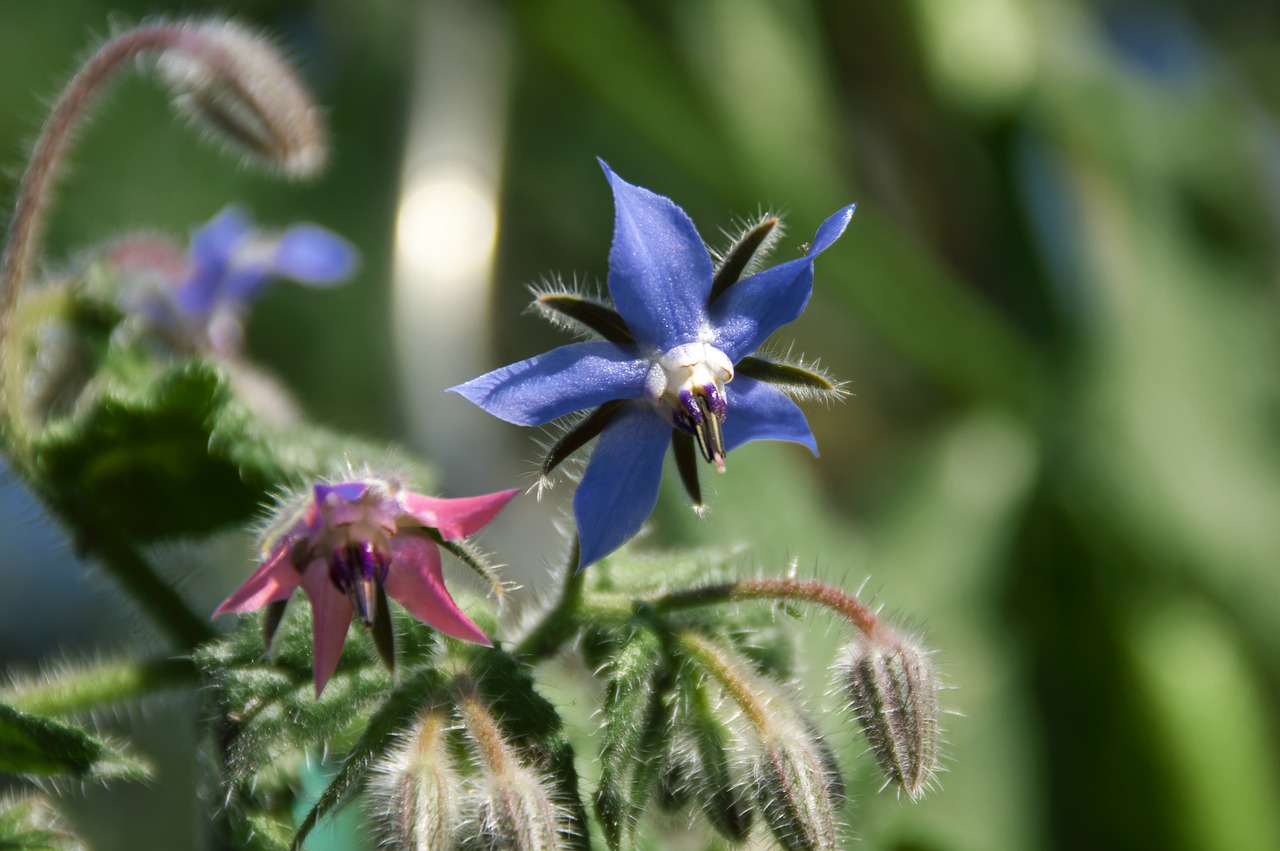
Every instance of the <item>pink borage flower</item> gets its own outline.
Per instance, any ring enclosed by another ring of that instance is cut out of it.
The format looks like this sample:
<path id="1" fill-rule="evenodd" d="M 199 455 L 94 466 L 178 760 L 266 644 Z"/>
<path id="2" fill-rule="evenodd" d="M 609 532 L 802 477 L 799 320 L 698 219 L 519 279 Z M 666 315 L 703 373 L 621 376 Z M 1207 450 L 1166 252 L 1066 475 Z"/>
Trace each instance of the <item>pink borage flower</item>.
<path id="1" fill-rule="evenodd" d="M 318 697 L 337 666 L 353 614 L 367 627 L 374 627 L 380 611 L 381 592 L 394 599 L 418 619 L 450 636 L 488 646 L 492 644 L 480 628 L 462 612 L 444 585 L 437 541 L 453 541 L 472 534 L 493 520 L 519 489 L 466 498 L 436 498 L 409 491 L 396 481 L 370 479 L 314 485 L 311 495 L 272 525 L 264 539 L 260 566 L 213 614 L 253 611 L 288 598 L 300 585 L 312 604 L 315 688 Z"/>

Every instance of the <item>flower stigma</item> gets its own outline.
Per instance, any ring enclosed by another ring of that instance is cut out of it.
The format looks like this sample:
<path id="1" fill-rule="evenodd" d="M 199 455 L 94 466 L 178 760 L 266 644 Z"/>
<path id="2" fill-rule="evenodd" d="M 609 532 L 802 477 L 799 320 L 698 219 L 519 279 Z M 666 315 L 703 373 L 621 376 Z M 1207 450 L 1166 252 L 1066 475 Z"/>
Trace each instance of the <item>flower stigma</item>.
<path id="1" fill-rule="evenodd" d="M 655 406 L 665 409 L 674 426 L 694 436 L 705 460 L 716 465 L 718 472 L 725 472 L 724 458 L 726 453 L 722 424 L 727 414 L 727 404 L 724 387 L 734 376 L 733 362 L 722 351 L 707 343 L 697 342 L 677 346 L 660 355 L 653 364 L 646 378 L 646 395 Z"/>

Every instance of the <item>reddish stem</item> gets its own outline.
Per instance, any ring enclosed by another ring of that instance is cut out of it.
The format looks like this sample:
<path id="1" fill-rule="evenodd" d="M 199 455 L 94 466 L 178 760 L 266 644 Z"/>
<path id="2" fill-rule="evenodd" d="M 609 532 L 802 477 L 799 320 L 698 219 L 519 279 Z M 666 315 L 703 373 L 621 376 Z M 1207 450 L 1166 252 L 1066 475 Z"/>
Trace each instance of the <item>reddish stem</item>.
<path id="1" fill-rule="evenodd" d="M 651 605 L 659 611 L 694 607 L 722 602 L 761 599 L 810 602 L 823 606 L 841 615 L 870 639 L 879 636 L 883 627 L 873 611 L 854 596 L 816 581 L 784 578 L 761 578 L 720 584 L 668 594 L 650 601 Z"/>

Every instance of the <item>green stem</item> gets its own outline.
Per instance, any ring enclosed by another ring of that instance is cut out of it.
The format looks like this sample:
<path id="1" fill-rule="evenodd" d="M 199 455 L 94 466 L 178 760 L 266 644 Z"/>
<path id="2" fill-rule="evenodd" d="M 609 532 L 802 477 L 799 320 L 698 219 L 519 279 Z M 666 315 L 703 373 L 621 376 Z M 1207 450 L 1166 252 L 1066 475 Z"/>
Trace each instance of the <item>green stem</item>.
<path id="1" fill-rule="evenodd" d="M 658 613 L 734 601 L 768 599 L 809 602 L 826 607 L 845 618 L 868 638 L 874 638 L 881 634 L 883 627 L 873 611 L 854 596 L 812 580 L 763 578 L 712 585 L 665 594 L 647 601 Z"/>
<path id="2" fill-rule="evenodd" d="M 162 578 L 146 558 L 115 529 L 101 519 L 93 509 L 74 498 L 60 498 L 53 494 L 45 494 L 46 503 L 74 529 L 81 549 L 96 558 L 140 608 L 182 651 L 189 651 L 215 636 L 215 632 L 209 620 L 196 614 L 171 585 Z"/>
<path id="3" fill-rule="evenodd" d="M 543 659 L 554 655 L 577 631 L 577 614 L 583 603 L 584 591 L 584 575 L 577 569 L 580 553 L 579 539 L 575 536 L 570 551 L 564 585 L 560 599 L 543 617 L 542 621 L 536 626 L 519 642 L 514 651 L 516 655 Z"/>
<path id="4" fill-rule="evenodd" d="M 198 681 L 197 670 L 193 662 L 186 658 L 160 658 L 148 660 L 131 660 L 109 663 L 83 670 L 68 670 L 46 681 L 12 684 L 2 693 L 4 701 L 21 712 L 43 716 L 71 714 L 141 697 L 175 687 L 194 684 Z"/>

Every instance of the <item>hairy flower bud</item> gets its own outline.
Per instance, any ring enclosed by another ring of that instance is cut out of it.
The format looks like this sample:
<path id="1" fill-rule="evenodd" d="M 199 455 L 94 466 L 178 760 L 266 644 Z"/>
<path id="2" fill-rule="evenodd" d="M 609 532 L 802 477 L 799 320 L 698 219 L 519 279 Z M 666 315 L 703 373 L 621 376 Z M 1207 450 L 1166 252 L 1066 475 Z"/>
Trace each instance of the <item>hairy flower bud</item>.
<path id="1" fill-rule="evenodd" d="M 832 751 L 815 727 L 805 718 L 789 718 L 779 712 L 774 722 L 761 732 L 762 751 L 756 755 L 749 769 L 757 803 L 765 821 L 780 844 L 789 851 L 813 851 L 838 848 L 838 825 L 836 816 L 844 801 L 844 787 Z"/>
<path id="2" fill-rule="evenodd" d="M 395 749 L 375 772 L 370 797 L 374 824 L 378 826 L 382 847 L 399 851 L 423 851 L 450 847 L 452 834 L 459 828 L 457 792 L 461 779 L 450 756 L 446 735 L 450 722 L 443 712 L 433 709 L 424 713 L 415 729 L 399 748 Z"/>
<path id="3" fill-rule="evenodd" d="M 846 647 L 836 665 L 850 700 L 850 705 L 886 778 L 913 799 L 918 799 L 930 784 L 936 771 L 939 733 L 938 683 L 928 653 L 921 647 L 886 628 L 879 635 L 861 640 Z"/>
<path id="4" fill-rule="evenodd" d="M 832 752 L 813 723 L 785 696 L 778 684 L 760 676 L 726 648 L 708 638 L 690 631 L 679 636 L 682 649 L 720 686 L 726 700 L 736 704 L 742 712 L 724 720 L 735 730 L 747 785 L 759 812 L 777 841 L 788 851 L 813 851 L 838 847 L 838 814 L 844 802 L 844 786 Z"/>
<path id="5" fill-rule="evenodd" d="M 464 824 L 455 835 L 458 847 L 472 851 L 549 851 L 568 847 L 566 840 L 571 832 L 572 818 L 566 807 L 559 802 L 553 780 L 539 772 L 510 741 L 480 697 L 464 684 L 460 696 L 459 711 L 477 755 L 478 774 L 473 778 L 463 805 Z"/>
<path id="6" fill-rule="evenodd" d="M 196 123 L 241 152 L 263 160 L 283 170 L 289 177 L 306 178 L 318 173 L 326 159 L 325 139 L 317 108 L 304 85 L 271 42 L 229 21 L 183 24 L 183 37 L 159 55 L 158 70 L 173 91 L 176 106 Z"/>

